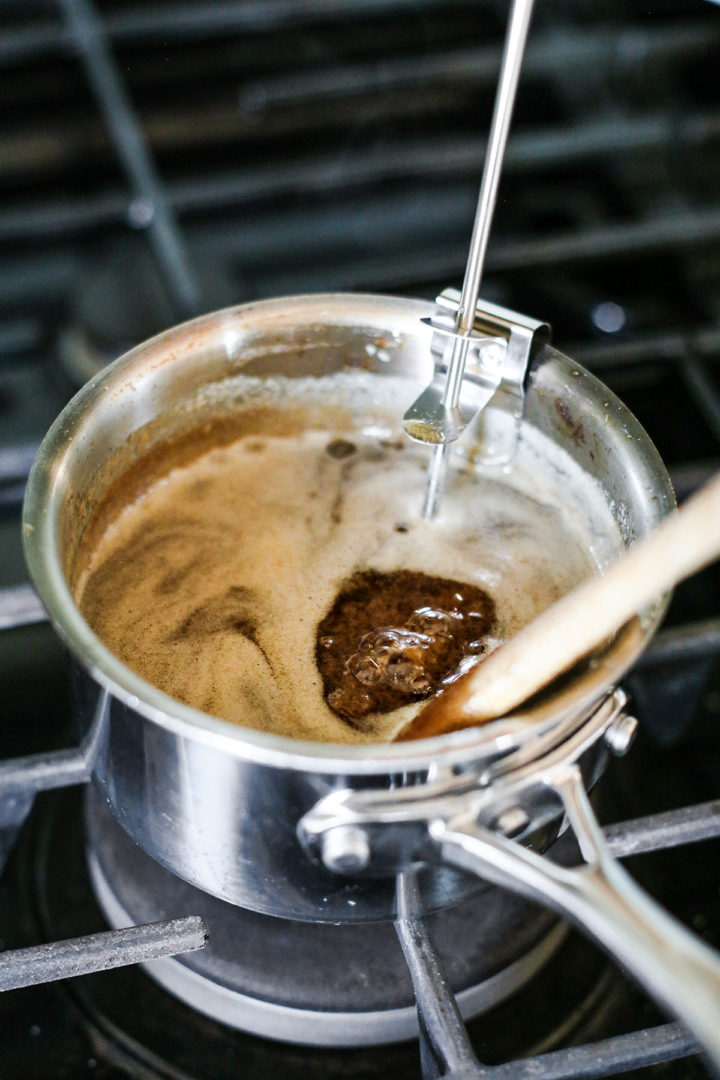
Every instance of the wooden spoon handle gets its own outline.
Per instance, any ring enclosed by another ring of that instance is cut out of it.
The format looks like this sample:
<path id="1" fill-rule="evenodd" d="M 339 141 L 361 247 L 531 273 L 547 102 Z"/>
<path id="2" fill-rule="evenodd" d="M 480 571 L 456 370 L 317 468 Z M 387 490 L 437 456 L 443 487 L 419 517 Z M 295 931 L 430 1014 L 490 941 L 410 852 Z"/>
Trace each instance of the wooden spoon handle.
<path id="1" fill-rule="evenodd" d="M 502 716 L 519 705 L 595 647 L 657 597 L 720 555 L 720 472 L 676 513 L 667 517 L 649 537 L 637 543 L 604 574 L 591 578 L 563 597 L 423 709 L 409 727 L 400 733 L 400 739 L 425 737 Z"/>

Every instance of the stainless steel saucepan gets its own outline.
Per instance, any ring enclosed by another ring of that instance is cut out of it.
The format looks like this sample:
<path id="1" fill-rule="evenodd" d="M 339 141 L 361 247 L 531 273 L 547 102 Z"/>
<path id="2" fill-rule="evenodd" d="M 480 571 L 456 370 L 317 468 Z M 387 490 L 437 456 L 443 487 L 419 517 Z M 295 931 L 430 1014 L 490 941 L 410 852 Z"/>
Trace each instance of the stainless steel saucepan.
<path id="1" fill-rule="evenodd" d="M 390 388 L 399 416 L 432 377 L 435 363 L 422 317 L 438 325 L 436 306 L 422 301 L 355 295 L 322 295 L 269 301 L 216 313 L 168 331 L 124 356 L 84 387 L 63 412 L 45 439 L 30 477 L 23 518 L 29 570 L 54 624 L 75 658 L 77 716 L 91 778 L 126 831 L 155 859 L 189 882 L 234 904 L 289 919 L 343 922 L 388 919 L 395 913 L 395 873 L 419 865 L 420 897 L 425 911 L 456 903 L 479 887 L 478 876 L 539 900 L 565 914 L 602 943 L 661 1003 L 685 1021 L 720 1063 L 720 964 L 716 956 L 645 897 L 607 852 L 585 792 L 603 769 L 608 750 L 624 751 L 633 729 L 616 683 L 653 634 L 665 609 L 662 598 L 616 638 L 594 662 L 523 711 L 488 725 L 429 740 L 358 748 L 295 741 L 239 727 L 184 706 L 136 676 L 99 642 L 73 603 L 67 576 L 83 530 L 101 496 L 137 454 L 225 409 L 240 408 L 253 384 L 271 388 L 279 377 L 317 382 L 341 371 L 361 371 L 369 387 Z M 510 378 L 498 383 L 497 407 L 474 437 L 506 446 L 537 431 L 568 452 L 602 490 L 626 546 L 649 532 L 674 505 L 667 473 L 640 424 L 602 384 L 535 335 L 536 324 L 513 325 L 498 318 L 477 321 L 488 340 L 490 362 L 477 378 L 487 378 L 503 349 Z M 564 817 L 577 836 L 586 865 L 569 871 L 539 854 Z M 525 381 L 518 375 L 522 341 L 535 348 Z"/>

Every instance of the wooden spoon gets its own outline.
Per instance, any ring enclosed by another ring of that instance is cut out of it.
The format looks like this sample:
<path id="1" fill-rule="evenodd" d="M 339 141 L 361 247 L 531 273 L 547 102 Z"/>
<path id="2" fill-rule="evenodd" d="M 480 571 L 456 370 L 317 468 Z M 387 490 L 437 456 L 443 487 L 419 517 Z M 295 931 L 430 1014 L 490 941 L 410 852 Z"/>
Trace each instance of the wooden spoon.
<path id="1" fill-rule="evenodd" d="M 424 738 L 495 719 L 511 711 L 592 650 L 647 605 L 688 576 L 720 556 L 720 472 L 706 486 L 660 524 L 651 535 L 637 543 L 606 572 L 579 585 L 438 696 L 430 701 L 395 738 L 402 740 Z"/>

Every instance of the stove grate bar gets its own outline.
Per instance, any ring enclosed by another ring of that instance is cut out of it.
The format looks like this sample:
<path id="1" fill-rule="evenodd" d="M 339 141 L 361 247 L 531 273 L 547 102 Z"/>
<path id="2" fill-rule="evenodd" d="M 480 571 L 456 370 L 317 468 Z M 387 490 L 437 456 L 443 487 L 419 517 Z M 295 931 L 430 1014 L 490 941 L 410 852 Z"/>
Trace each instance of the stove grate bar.
<path id="1" fill-rule="evenodd" d="M 116 43 L 196 41 L 217 34 L 270 32 L 309 22 L 387 14 L 387 0 L 241 0 L 204 0 L 203 5 L 180 3 L 163 5 L 148 9 L 139 8 L 107 13 L 104 18 L 108 36 Z M 0 43 L 0 65 L 10 65 L 25 62 L 34 58 L 65 52 L 73 43 L 70 31 L 56 26 L 46 18 L 29 25 L 4 28 Z M 412 11 L 441 7 L 444 0 L 393 0 L 393 11 L 405 9 Z"/>
<path id="2" fill-rule="evenodd" d="M 293 208 L 246 216 L 222 227 L 208 222 L 186 228 L 187 239 L 199 259 L 225 261 L 253 280 L 253 296 L 278 295 L 301 292 L 406 289 L 409 281 L 416 289 L 456 279 L 466 255 L 466 242 L 453 239 L 466 225 L 469 187 L 457 183 L 446 196 L 443 227 L 447 235 L 444 243 L 427 232 L 435 220 L 428 212 L 437 202 L 437 192 L 429 190 L 411 204 L 400 193 L 376 194 L 370 199 L 346 197 L 341 203 L 307 207 L 301 216 Z M 642 258 L 660 252 L 678 254 L 687 249 L 717 246 L 720 241 L 720 206 L 711 206 L 699 211 L 656 215 L 632 222 L 612 221 L 578 230 L 566 230 L 530 238 L 510 235 L 497 241 L 488 255 L 488 269 L 497 274 L 535 271 L 552 266 L 581 268 L 587 262 Z M 45 304 L 66 298 L 66 290 L 79 261 L 78 252 L 67 246 L 0 263 L 0 282 L 6 302 Z M 147 228 L 152 241 L 157 227 L 157 203 L 142 195 L 128 200 L 127 217 L 139 228 Z M 699 343 L 703 353 L 718 340 L 717 327 L 701 333 Z M 103 217 L 114 214 L 112 205 L 88 203 L 88 212 Z M 353 260 L 337 261 L 346 252 L 348 236 L 357 245 Z M 593 363 L 593 347 L 578 350 L 578 362 Z M 678 342 L 684 351 L 686 339 L 676 334 L 665 336 L 660 344 Z M 317 252 L 321 246 L 326 261 L 308 261 L 308 252 Z M 642 342 L 638 359 L 651 358 L 651 347 Z M 375 223 L 358 236 L 359 219 Z M 163 195 L 168 212 L 175 218 L 172 197 Z M 603 346 L 597 351 L 598 368 L 608 354 Z M 619 364 L 624 352 L 619 342 L 614 360 Z M 337 237 L 346 238 L 345 249 L 337 250 Z M 21 232 L 30 219 L 22 217 Z"/>
<path id="3" fill-rule="evenodd" d="M 666 849 L 720 837 L 720 799 L 704 803 L 685 807 L 678 810 L 647 816 L 603 828 L 604 834 L 613 855 L 622 858 L 642 853 Z"/>
<path id="4" fill-rule="evenodd" d="M 64 12 L 88 79 L 96 97 L 113 144 L 133 190 L 133 197 L 128 207 L 128 220 L 134 227 L 147 229 L 152 246 L 180 318 L 188 318 L 200 311 L 200 293 L 184 240 L 147 146 L 139 123 L 109 45 L 103 21 L 98 17 L 90 0 L 57 0 Z"/>
<path id="5" fill-rule="evenodd" d="M 47 944 L 0 953 L 0 992 L 88 974 L 184 953 L 203 948 L 208 940 L 207 926 L 198 915 L 104 932 Z"/>
<path id="6" fill-rule="evenodd" d="M 283 0 L 279 3 L 238 1 L 234 3 L 172 4 L 147 11 L 141 9 L 109 13 L 103 17 L 108 38 L 113 42 L 194 41 L 204 34 L 277 32 L 281 27 L 306 22 L 330 21 L 387 15 L 387 0 Z M 629 67 L 640 54 L 646 61 L 707 53 L 716 41 L 715 27 L 699 19 L 684 26 L 673 25 L 654 28 L 625 27 L 612 37 L 601 31 L 569 28 L 562 35 L 541 32 L 529 46 L 524 67 L 527 74 L 537 77 L 552 76 L 559 70 L 586 65 L 611 65 Z M 447 74 L 484 82 L 496 80 L 502 46 L 496 44 L 441 53 L 437 56 L 395 64 L 399 85 L 424 85 L 430 79 Z M 0 42 L 0 64 L 7 66 L 38 57 L 66 52 L 73 40 L 71 32 L 44 19 L 29 26 L 6 27 Z M 371 87 L 379 77 L 380 65 L 359 63 L 333 69 L 360 83 L 358 71 L 367 68 L 368 78 L 361 86 Z M 411 11 L 442 7 L 441 0 L 394 0 L 393 9 Z M 297 75 L 267 80 L 277 94 L 292 88 L 297 94 Z"/>
<path id="7" fill-rule="evenodd" d="M 681 501 L 710 480 L 720 466 L 720 459 L 707 459 L 669 469 L 672 484 L 677 497 Z"/>
<path id="8" fill-rule="evenodd" d="M 465 244 L 457 238 L 465 228 L 470 180 L 466 187 L 457 187 L 445 194 L 442 227 L 447 235 L 443 243 L 439 227 L 428 212 L 437 202 L 437 190 L 420 188 L 411 206 L 400 191 L 377 193 L 371 201 L 346 199 L 342 203 L 308 207 L 302 216 L 291 210 L 273 210 L 243 222 L 246 232 L 215 223 L 193 227 L 189 235 L 206 256 L 230 258 L 269 268 L 284 250 L 293 255 L 323 250 L 329 260 L 338 250 L 338 235 L 357 243 L 357 270 L 341 262 L 331 268 L 344 288 L 355 280 L 374 280 L 377 284 L 396 279 L 402 269 L 408 275 L 410 259 L 418 259 L 418 270 L 405 280 L 436 282 L 456 276 Z M 487 257 L 494 272 L 528 271 L 556 265 L 582 266 L 583 262 L 627 257 L 635 259 L 664 251 L 679 251 L 720 242 L 720 204 L 697 209 L 668 213 L 657 212 L 632 221 L 608 220 L 582 228 L 566 228 L 528 238 L 520 234 L 500 236 Z M 290 282 L 310 273 L 311 267 L 305 264 L 296 271 L 279 269 L 276 280 Z M 371 235 L 364 233 L 359 244 L 358 220 L 378 222 Z M 415 241 L 422 236 L 429 238 L 420 252 Z M 404 243 L 413 245 L 411 249 L 392 251 Z M 267 228 L 274 221 L 278 235 Z M 428 237 L 428 228 L 435 228 L 435 235 Z"/>
<path id="9" fill-rule="evenodd" d="M 494 273 L 523 272 L 554 266 L 581 266 L 584 262 L 638 257 L 717 243 L 720 239 L 720 210 L 714 209 L 686 213 L 679 219 L 686 230 L 676 227 L 671 217 L 659 217 L 630 223 L 610 222 L 596 228 L 550 234 L 533 239 L 498 240 L 488 254 L 487 268 Z M 466 244 L 448 240 L 443 246 L 427 246 L 393 254 L 392 247 L 398 247 L 403 238 L 394 239 L 392 218 L 385 224 L 386 209 L 376 203 L 377 212 L 383 215 L 382 228 L 363 237 L 365 247 L 350 264 L 327 264 L 327 285 L 320 275 L 322 268 L 303 265 L 283 272 L 253 271 L 256 295 L 278 295 L 300 291 L 316 291 L 331 287 L 338 291 L 362 288 L 384 289 L 406 287 L 409 280 L 417 285 L 456 279 L 466 254 Z M 246 238 L 231 232 L 207 238 L 197 230 L 198 244 L 205 245 L 208 257 L 222 257 L 241 260 L 248 246 Z M 324 212 L 327 228 L 343 236 L 352 235 L 357 223 L 357 211 L 342 209 L 331 220 L 329 211 Z M 447 218 L 448 233 L 459 231 L 462 214 L 459 209 L 450 208 Z M 307 225 L 308 237 L 322 224 L 314 220 Z M 269 253 L 253 249 L 253 254 L 267 258 Z M 374 250 L 374 246 L 383 247 L 384 255 Z"/>
<path id="10" fill-rule="evenodd" d="M 439 956 L 423 919 L 414 914 L 418 908 L 417 884 L 414 874 L 406 872 L 397 877 L 397 898 L 398 916 L 395 926 L 412 981 L 417 1005 L 422 1080 L 585 1080 L 611 1076 L 688 1056 L 699 1052 L 698 1045 L 679 1024 L 669 1024 L 489 1068 L 478 1062 Z M 714 813 L 720 806 L 720 802 L 695 809 Z M 626 832 L 642 835 L 635 822 L 631 822 Z M 656 815 L 657 820 L 668 815 Z"/>
<path id="11" fill-rule="evenodd" d="M 627 365 L 674 362 L 681 366 L 688 352 L 700 357 L 717 357 L 720 352 L 720 326 L 712 324 L 704 326 L 698 325 L 693 328 L 664 330 L 659 332 L 640 332 L 624 341 L 614 339 L 607 342 L 597 343 L 570 343 L 566 349 L 567 353 L 583 365 L 595 371 L 600 371 Z"/>
<path id="12" fill-rule="evenodd" d="M 689 354 L 682 365 L 681 370 L 686 384 L 695 402 L 716 439 L 720 440 L 720 394 L 711 379 L 705 362 Z"/>
<path id="13" fill-rule="evenodd" d="M 22 627 L 46 621 L 48 617 L 43 604 L 30 584 L 22 584 L 17 586 L 8 587 L 0 590 L 0 631 Z"/>
<path id="14" fill-rule="evenodd" d="M 412 871 L 398 874 L 396 888 L 398 917 L 395 926 L 412 981 L 417 1006 L 422 1076 L 426 1080 L 477 1080 L 488 1075 L 487 1070 L 478 1064 L 456 1001 L 451 989 L 440 957 L 434 945 L 424 920 L 415 914 L 420 906 L 416 876 Z"/>
<path id="15" fill-rule="evenodd" d="M 0 447 L 0 484 L 5 484 L 13 481 L 26 479 L 30 471 L 39 447 L 38 443 L 21 443 Z"/>
<path id="16" fill-rule="evenodd" d="M 15 356 L 41 347 L 44 340 L 44 329 L 41 319 L 35 316 L 19 317 L 8 316 L 0 324 L 0 356 L 6 355 Z"/>
<path id="17" fill-rule="evenodd" d="M 699 210 L 689 210 L 676 214 L 652 214 L 629 222 L 621 221 L 607 222 L 579 233 L 575 232 L 558 233 L 539 238 L 500 241 L 495 245 L 492 270 L 520 270 L 529 266 L 537 267 L 565 263 L 575 265 L 587 260 L 636 257 L 666 250 L 693 247 L 699 249 L 704 245 L 720 239 L 720 211 L 717 207 L 709 206 Z"/>
<path id="18" fill-rule="evenodd" d="M 634 666 L 633 670 L 641 670 L 645 667 L 653 667 L 660 663 L 665 664 L 678 661 L 683 662 L 699 659 L 707 659 L 720 650 L 720 618 L 716 617 L 687 623 L 660 632 L 653 640 Z"/>
<path id="19" fill-rule="evenodd" d="M 445 79 L 495 84 L 500 63 L 501 45 L 461 47 L 407 57 L 394 57 L 391 64 L 381 59 L 338 64 L 330 67 L 306 69 L 282 75 L 273 75 L 246 83 L 241 90 L 241 107 L 245 101 L 250 109 L 260 100 L 264 109 L 344 98 L 350 95 L 425 88 L 431 82 Z M 553 32 L 537 36 L 529 43 L 523 63 L 523 79 L 550 78 L 590 65 L 601 71 L 611 68 L 616 76 L 634 69 L 637 48 L 648 61 L 683 59 L 708 53 L 717 41 L 720 30 L 715 23 L 696 21 L 681 28 L 676 25 L 653 28 L 625 28 L 621 34 L 609 36 L 595 31 L 566 30 L 561 34 Z"/>
<path id="20" fill-rule="evenodd" d="M 407 180 L 410 176 L 422 178 L 476 178 L 484 161 L 485 140 L 478 137 L 426 137 L 422 139 L 405 139 L 396 146 L 357 150 L 352 160 L 324 154 L 285 164 L 282 169 L 250 168 L 222 174 L 170 182 L 166 186 L 169 203 L 177 212 L 215 210 L 224 206 L 236 207 L 255 200 L 343 191 L 388 180 Z M 597 121 L 580 126 L 519 132 L 507 149 L 505 171 L 546 170 L 598 157 L 613 157 L 630 148 L 637 153 L 650 150 L 668 150 L 676 143 L 675 133 L 661 113 L 637 116 L 630 121 Z M 122 192 L 110 189 L 77 199 L 47 200 L 20 210 L 16 207 L 0 215 L 0 239 L 13 240 L 75 234 L 107 225 L 127 222 L 127 201 Z M 683 133 L 684 145 L 695 146 L 720 135 L 720 120 L 715 113 L 703 113 L 690 118 Z"/>
<path id="21" fill-rule="evenodd" d="M 553 1052 L 491 1068 L 486 1075 L 494 1080 L 593 1080 L 679 1059 L 699 1052 L 698 1046 L 679 1024 L 667 1024 L 597 1042 Z"/>
<path id="22" fill-rule="evenodd" d="M 32 808 L 35 796 L 38 792 L 85 783 L 90 779 L 85 757 L 81 748 L 62 750 L 16 758 L 0 762 L 0 870 L 1 874 L 20 831 Z"/>

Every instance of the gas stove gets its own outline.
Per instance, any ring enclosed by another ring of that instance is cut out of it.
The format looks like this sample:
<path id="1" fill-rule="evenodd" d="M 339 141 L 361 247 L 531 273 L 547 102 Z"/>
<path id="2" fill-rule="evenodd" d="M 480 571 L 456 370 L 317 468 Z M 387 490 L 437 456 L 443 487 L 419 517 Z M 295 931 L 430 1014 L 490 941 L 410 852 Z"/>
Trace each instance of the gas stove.
<path id="1" fill-rule="evenodd" d="M 462 275 L 506 17 L 506 4 L 429 0 L 276 0 L 203 3 L 46 2 L 3 5 L 0 53 L 0 109 L 4 109 L 0 275 L 0 617 L 5 721 L 0 738 L 1 759 L 27 758 L 39 789 L 79 780 L 65 656 L 26 580 L 20 547 L 19 513 L 25 478 L 42 435 L 79 382 L 131 345 L 190 314 L 256 298 L 329 288 L 431 297 Z M 473 904 L 463 919 L 367 928 L 350 941 L 333 926 L 309 927 L 300 953 L 285 952 L 282 920 L 241 914 L 167 876 L 130 843 L 81 786 L 38 794 L 0 880 L 0 931 L 5 949 L 28 948 L 132 925 L 157 927 L 95 940 L 86 962 L 75 948 L 45 960 L 99 969 L 134 958 L 157 964 L 154 979 L 136 965 L 2 993 L 2 1077 L 210 1077 L 268 1072 L 289 1077 L 492 1075 L 499 1078 L 610 1076 L 644 1068 L 643 1076 L 684 1080 L 707 1075 L 687 1034 L 664 1018 L 596 948 L 543 913 L 507 898 L 513 941 L 485 969 L 472 948 Z M 680 500 L 720 466 L 720 87 L 715 76 L 720 10 L 700 0 L 667 0 L 649 5 L 558 1 L 537 4 L 483 287 L 488 299 L 552 322 L 557 346 L 600 376 L 639 417 L 668 465 Z M 678 588 L 664 629 L 624 683 L 641 728 L 634 750 L 610 768 L 596 796 L 612 847 L 649 892 L 712 945 L 720 944 L 717 866 L 720 795 L 720 570 L 715 566 Z M 244 996 L 307 1010 L 307 1042 L 323 1041 L 311 1025 L 329 1004 L 365 1016 L 367 1046 L 302 1046 L 294 1030 L 270 1038 L 236 1031 L 217 1002 L 208 1006 L 205 979 Z M 0 838 L 9 846 L 23 809 L 15 764 L 0 768 Z M 463 1035 L 434 964 L 436 948 L 462 1008 L 483 1007 Z M 384 1043 L 380 1014 L 390 1009 L 400 1024 Z M 428 1034 L 414 1038 L 416 991 Z M 471 1051 L 488 1069 L 474 1074 Z"/>

